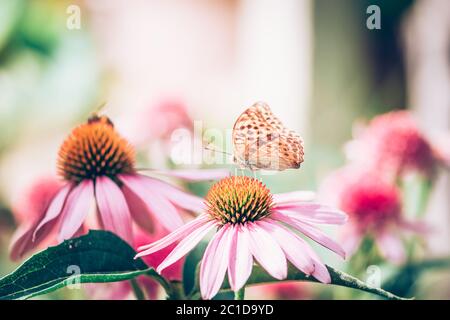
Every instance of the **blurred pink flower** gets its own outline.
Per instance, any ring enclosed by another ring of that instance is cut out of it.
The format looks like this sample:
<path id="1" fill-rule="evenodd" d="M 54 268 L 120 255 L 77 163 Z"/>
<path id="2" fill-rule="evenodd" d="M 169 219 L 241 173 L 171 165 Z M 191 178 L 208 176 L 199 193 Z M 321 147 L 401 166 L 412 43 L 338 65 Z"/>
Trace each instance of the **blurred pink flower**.
<path id="1" fill-rule="evenodd" d="M 121 281 L 121 282 L 102 284 L 93 284 L 85 285 L 86 293 L 91 299 L 112 300 L 123 300 L 133 298 L 133 290 L 129 281 Z M 149 277 L 143 276 L 137 277 L 137 283 L 148 299 L 157 299 L 160 287 L 158 283 Z M 168 233 L 162 228 L 157 228 L 158 230 L 151 235 L 140 230 L 135 233 L 135 246 L 138 247 L 161 238 Z M 163 271 L 162 275 L 170 281 L 175 280 L 181 281 L 182 277 L 182 270 L 185 259 L 181 259 Z M 151 267 L 155 267 L 163 261 L 174 248 L 175 244 L 160 251 L 154 255 L 143 257 L 144 262 Z"/>
<path id="2" fill-rule="evenodd" d="M 173 99 L 168 99 L 161 102 L 157 105 L 147 109 L 140 119 L 138 120 L 141 125 L 138 125 L 139 129 L 140 141 L 152 141 L 156 139 L 165 140 L 169 140 L 174 130 L 184 128 L 191 131 L 193 127 L 193 122 L 188 113 L 187 107 L 181 100 Z"/>
<path id="3" fill-rule="evenodd" d="M 158 241 L 139 248 L 140 252 L 136 257 L 146 256 L 160 251 L 180 241 L 167 257 L 158 266 L 156 271 L 161 272 L 184 256 L 191 250 L 213 229 L 219 229 L 206 248 L 200 267 L 200 288 L 203 299 L 210 299 L 216 295 L 220 288 L 227 270 L 230 286 L 235 293 L 244 286 L 251 273 L 254 259 L 272 276 L 277 279 L 285 279 L 287 275 L 287 260 L 303 272 L 324 283 L 329 283 L 331 279 L 327 269 L 320 259 L 307 243 L 289 228 L 295 229 L 345 258 L 344 250 L 335 242 L 312 224 L 342 224 L 346 222 L 347 216 L 339 210 L 309 202 L 304 202 L 299 193 L 293 193 L 272 195 L 267 187 L 258 180 L 243 176 L 235 176 L 221 180 L 210 189 L 206 197 L 207 209 L 197 218 Z"/>
<path id="4" fill-rule="evenodd" d="M 53 198 L 61 187 L 61 182 L 55 178 L 44 177 L 37 180 L 24 193 L 17 203 L 13 205 L 13 212 L 16 222 L 19 226 L 13 237 L 10 250 L 11 254 L 11 259 L 16 260 L 33 247 L 32 234 L 27 230 L 35 229 L 45 214 L 47 208 Z M 43 238 L 36 239 L 36 242 L 43 244 L 50 245 L 52 242 L 44 232 L 39 235 Z"/>
<path id="5" fill-rule="evenodd" d="M 16 258 L 38 245 L 40 241 L 56 228 L 58 243 L 83 231 L 85 223 L 94 228 L 98 227 L 115 233 L 132 245 L 132 221 L 136 222 L 140 227 L 151 232 L 155 224 L 155 219 L 170 232 L 184 224 L 178 209 L 184 209 L 195 212 L 202 211 L 204 207 L 203 199 L 187 193 L 158 179 L 138 174 L 135 169 L 134 150 L 129 143 L 116 132 L 112 123 L 107 117 L 92 116 L 87 122 L 75 128 L 61 146 L 59 153 L 58 165 L 59 173 L 65 181 L 48 203 L 40 204 L 41 211 L 38 220 L 14 238 L 11 255 Z M 181 177 L 195 179 L 197 173 L 200 180 L 209 178 L 200 171 L 183 171 Z M 227 171 L 221 169 L 220 173 L 224 176 L 228 175 Z M 89 214 L 91 210 L 94 214 L 94 220 Z M 217 170 L 213 176 L 217 178 Z M 169 176 L 172 172 L 166 172 Z M 87 221 L 90 219 L 96 222 Z"/>
<path id="6" fill-rule="evenodd" d="M 395 263 L 400 263 L 404 261 L 405 255 L 403 244 L 399 234 L 402 230 L 422 233 L 428 230 L 423 223 L 406 221 L 402 213 L 402 200 L 400 190 L 378 173 L 372 172 L 352 166 L 348 166 L 338 170 L 327 177 L 322 184 L 320 194 L 323 201 L 338 207 L 349 215 L 349 222 L 342 230 L 342 243 L 347 253 L 351 255 L 355 252 L 364 236 L 371 235 L 374 239 L 382 255 L 387 259 Z"/>
<path id="7" fill-rule="evenodd" d="M 292 281 L 287 281 L 285 282 L 276 282 L 268 284 L 260 285 L 252 289 L 257 289 L 248 292 L 251 293 L 258 291 L 255 293 L 256 299 L 273 300 L 302 300 L 310 298 L 310 293 L 308 289 L 308 283 L 304 282 Z"/>
<path id="8" fill-rule="evenodd" d="M 433 178 L 439 164 L 448 165 L 448 150 L 443 150 L 436 145 L 432 144 L 425 136 L 418 126 L 410 112 L 406 111 L 394 111 L 377 116 L 371 120 L 367 127 L 363 128 L 359 134 L 346 147 L 347 154 L 350 160 L 354 160 L 372 168 L 379 170 L 379 174 L 384 174 L 393 179 L 405 173 L 412 171 L 418 172 L 429 178 Z"/>

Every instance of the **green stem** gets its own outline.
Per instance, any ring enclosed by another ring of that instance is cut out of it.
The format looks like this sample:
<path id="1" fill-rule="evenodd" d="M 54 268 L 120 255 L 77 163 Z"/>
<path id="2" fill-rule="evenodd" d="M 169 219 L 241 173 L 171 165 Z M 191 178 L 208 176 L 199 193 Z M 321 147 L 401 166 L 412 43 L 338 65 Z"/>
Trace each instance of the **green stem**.
<path id="1" fill-rule="evenodd" d="M 135 296 L 137 300 L 145 300 L 145 295 L 144 293 L 137 282 L 136 278 L 132 279 L 131 278 L 130 283 L 132 288 Z"/>
<path id="2" fill-rule="evenodd" d="M 245 296 L 245 286 L 243 287 L 234 293 L 234 300 L 244 300 Z"/>

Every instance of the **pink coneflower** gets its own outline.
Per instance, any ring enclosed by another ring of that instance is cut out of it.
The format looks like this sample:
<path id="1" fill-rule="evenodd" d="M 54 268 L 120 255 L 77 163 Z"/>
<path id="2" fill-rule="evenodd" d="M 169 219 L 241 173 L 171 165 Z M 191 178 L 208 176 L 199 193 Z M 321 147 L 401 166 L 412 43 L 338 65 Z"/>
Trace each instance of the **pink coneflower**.
<path id="1" fill-rule="evenodd" d="M 153 254 L 179 241 L 177 245 L 157 268 L 159 273 L 191 251 L 213 228 L 218 230 L 206 248 L 200 267 L 200 288 L 203 299 L 212 299 L 220 289 L 227 269 L 229 282 L 233 291 L 239 291 L 245 284 L 251 273 L 254 259 L 272 276 L 277 279 L 285 279 L 287 275 L 287 259 L 300 270 L 324 283 L 331 282 L 328 270 L 308 244 L 291 229 L 296 229 L 306 236 L 344 257 L 345 253 L 338 244 L 313 225 L 317 223 L 332 224 L 344 224 L 347 217 L 343 212 L 318 204 L 305 202 L 295 193 L 272 195 L 267 187 L 255 179 L 242 176 L 227 177 L 212 186 L 206 197 L 206 210 L 197 218 L 158 241 L 139 248 L 140 252 L 137 257 Z"/>
<path id="2" fill-rule="evenodd" d="M 333 173 L 325 180 L 321 188 L 322 197 L 330 199 L 330 204 L 338 207 L 349 215 L 349 221 L 342 231 L 342 243 L 348 254 L 352 255 L 358 247 L 364 236 L 370 236 L 374 239 L 381 254 L 387 259 L 395 263 L 400 263 L 404 261 L 405 255 L 403 244 L 400 235 L 401 231 L 410 231 L 423 233 L 426 229 L 425 225 L 418 222 L 408 222 L 402 215 L 402 200 L 401 193 L 398 187 L 389 182 L 379 174 L 350 166 L 347 166 Z"/>
<path id="3" fill-rule="evenodd" d="M 131 145 L 116 132 L 112 123 L 107 117 L 94 115 L 85 123 L 75 128 L 63 143 L 59 151 L 58 164 L 59 174 L 65 182 L 46 206 L 45 214 L 17 240 L 24 243 L 14 243 L 12 248 L 23 247 L 32 248 L 52 230 L 57 227 L 57 240 L 61 241 L 71 238 L 78 232 L 82 231 L 85 224 L 89 219 L 88 227 L 97 227 L 114 232 L 132 245 L 132 220 L 142 228 L 151 231 L 156 220 L 169 231 L 182 227 L 183 221 L 178 210 L 179 208 L 194 211 L 201 211 L 204 206 L 202 199 L 184 192 L 158 179 L 136 173 L 134 150 Z M 195 178 L 196 172 L 183 171 L 177 175 L 186 178 Z M 199 178 L 207 178 L 200 170 Z M 13 252 L 13 257 L 24 253 Z M 226 175 L 226 171 L 221 171 L 222 176 Z M 92 211 L 93 215 L 88 214 Z"/>
<path id="4" fill-rule="evenodd" d="M 401 175 L 413 171 L 418 172 L 432 179 L 439 164 L 448 165 L 444 150 L 441 151 L 428 140 L 418 126 L 410 112 L 406 111 L 394 111 L 375 117 L 362 131 L 355 139 L 348 144 L 346 149 L 348 157 L 352 160 L 363 162 L 365 166 L 380 170 L 380 173 L 386 174 L 391 178 L 395 178 Z"/>

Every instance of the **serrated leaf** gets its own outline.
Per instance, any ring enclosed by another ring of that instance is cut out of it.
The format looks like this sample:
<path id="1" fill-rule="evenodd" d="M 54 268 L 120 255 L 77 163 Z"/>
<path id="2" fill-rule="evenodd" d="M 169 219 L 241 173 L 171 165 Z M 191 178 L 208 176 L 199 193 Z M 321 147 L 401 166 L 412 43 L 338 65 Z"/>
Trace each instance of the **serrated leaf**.
<path id="1" fill-rule="evenodd" d="M 92 283 L 121 281 L 131 279 L 142 274 L 147 274 L 159 277 L 153 269 L 148 267 L 141 259 L 134 260 L 135 252 L 128 244 L 112 233 L 105 231 L 96 230 L 78 238 L 67 240 L 59 245 L 52 247 L 34 255 L 27 260 L 12 273 L 0 279 L 0 299 L 25 299 L 53 291 L 68 285 L 76 283 Z"/>

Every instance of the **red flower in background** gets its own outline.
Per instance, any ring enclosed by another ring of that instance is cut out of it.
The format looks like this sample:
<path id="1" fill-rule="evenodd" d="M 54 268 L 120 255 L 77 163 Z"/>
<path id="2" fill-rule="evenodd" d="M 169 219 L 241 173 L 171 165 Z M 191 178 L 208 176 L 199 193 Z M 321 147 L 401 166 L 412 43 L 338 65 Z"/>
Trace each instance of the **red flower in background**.
<path id="1" fill-rule="evenodd" d="M 406 221 L 402 211 L 402 200 L 400 190 L 379 174 L 353 166 L 349 166 L 340 169 L 330 175 L 322 184 L 320 193 L 323 200 L 338 207 L 349 215 L 349 223 L 343 227 L 342 240 L 343 245 L 349 255 L 354 253 L 364 236 L 369 235 L 374 239 L 381 254 L 387 259 L 395 263 L 404 262 L 405 254 L 401 236 L 401 231 L 424 232 L 426 228 L 423 223 Z"/>
<path id="2" fill-rule="evenodd" d="M 346 149 L 349 159 L 362 163 L 366 166 L 374 169 L 390 178 L 395 178 L 408 172 L 414 171 L 422 174 L 429 178 L 433 178 L 438 165 L 443 163 L 448 164 L 445 150 L 440 150 L 427 139 L 417 124 L 411 113 L 407 111 L 394 111 L 374 117 L 370 122 L 355 139 L 348 144 Z"/>

